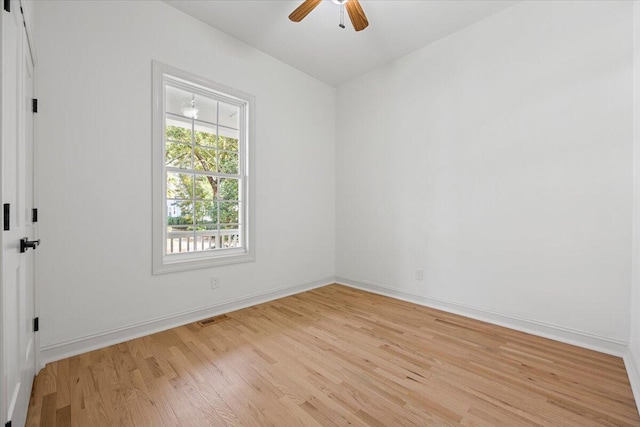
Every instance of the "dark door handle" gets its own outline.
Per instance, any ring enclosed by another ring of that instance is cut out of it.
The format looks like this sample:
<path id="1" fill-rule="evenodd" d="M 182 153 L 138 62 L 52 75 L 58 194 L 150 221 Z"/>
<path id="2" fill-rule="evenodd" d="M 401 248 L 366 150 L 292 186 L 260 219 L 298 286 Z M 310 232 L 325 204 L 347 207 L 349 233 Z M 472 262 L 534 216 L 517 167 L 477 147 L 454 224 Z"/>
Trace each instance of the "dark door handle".
<path id="1" fill-rule="evenodd" d="M 28 238 L 26 237 L 20 240 L 20 252 L 22 253 L 26 252 L 28 248 L 37 249 L 37 248 L 40 243 L 40 239 L 32 241 L 28 240 Z"/>

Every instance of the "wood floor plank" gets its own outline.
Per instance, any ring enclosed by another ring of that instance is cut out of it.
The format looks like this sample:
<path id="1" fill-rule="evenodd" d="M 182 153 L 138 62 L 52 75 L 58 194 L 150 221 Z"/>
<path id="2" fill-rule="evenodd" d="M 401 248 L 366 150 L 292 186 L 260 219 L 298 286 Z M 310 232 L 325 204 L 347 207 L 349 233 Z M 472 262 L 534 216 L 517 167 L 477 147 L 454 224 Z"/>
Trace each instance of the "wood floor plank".
<path id="1" fill-rule="evenodd" d="M 61 426 L 367 426 L 640 426 L 640 420 L 623 361 L 619 358 L 432 309 L 337 285 L 333 285 L 233 312 L 205 326 L 190 324 L 49 364 L 36 376 L 26 425 Z"/>
<path id="2" fill-rule="evenodd" d="M 56 393 L 54 392 L 48 394 L 43 397 L 42 404 L 42 411 L 40 419 L 40 427 L 55 427 L 57 418 L 56 407 Z"/>
<path id="3" fill-rule="evenodd" d="M 56 427 L 67 427 L 71 426 L 71 416 L 70 405 L 63 407 L 56 410 Z"/>

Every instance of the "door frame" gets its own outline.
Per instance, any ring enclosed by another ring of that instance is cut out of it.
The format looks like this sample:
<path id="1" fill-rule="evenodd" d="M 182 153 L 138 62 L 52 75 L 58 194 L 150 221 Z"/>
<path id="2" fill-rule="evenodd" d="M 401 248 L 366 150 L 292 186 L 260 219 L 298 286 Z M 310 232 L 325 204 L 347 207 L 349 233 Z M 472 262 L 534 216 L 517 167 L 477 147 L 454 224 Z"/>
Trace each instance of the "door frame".
<path id="1" fill-rule="evenodd" d="M 32 4 L 26 0 L 9 0 L 10 11 L 0 10 L 0 13 L 21 13 L 24 26 L 26 45 L 29 49 L 33 67 L 33 97 L 37 99 L 37 57 L 33 34 Z M 37 148 L 37 115 L 33 115 L 33 153 L 34 159 L 33 182 L 33 204 L 37 206 L 37 170 L 35 163 Z M 38 318 L 40 310 L 38 278 L 38 263 L 37 256 L 34 260 L 34 316 Z M 0 381 L 4 382 L 5 374 L 5 356 L 4 339 L 5 335 L 4 326 L 0 321 Z M 39 334 L 34 334 L 35 373 L 44 367 L 42 363 Z M 0 65 L 4 66 L 7 59 L 3 50 L 3 32 L 0 30 Z M 0 414 L 4 414 L 0 420 L 4 424 L 7 420 L 3 419 L 8 409 L 5 403 L 5 399 L 0 399 Z M 3 177 L 2 162 L 0 162 L 0 189 L 3 183 Z M 0 101 L 0 126 L 5 115 Z M 4 246 L 4 234 L 0 231 L 0 248 Z M 0 273 L 0 294 L 4 293 L 1 271 Z M 4 318 L 4 307 L 0 302 L 0 319 Z M 4 97 L 4 89 L 0 83 L 0 97 Z M 0 250 L 0 269 L 3 264 L 3 254 Z M 0 148 L 4 145 L 0 132 Z"/>

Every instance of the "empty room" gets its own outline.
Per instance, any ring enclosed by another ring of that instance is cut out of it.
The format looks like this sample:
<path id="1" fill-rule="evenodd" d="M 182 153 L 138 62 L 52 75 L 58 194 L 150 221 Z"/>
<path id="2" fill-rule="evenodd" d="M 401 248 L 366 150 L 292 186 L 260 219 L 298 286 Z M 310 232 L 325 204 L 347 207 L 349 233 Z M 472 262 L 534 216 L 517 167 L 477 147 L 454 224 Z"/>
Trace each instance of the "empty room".
<path id="1" fill-rule="evenodd" d="M 640 1 L 627 0 L 214 0 L 3 0 L 0 36 L 0 190 L 2 197 L 0 276 L 0 425 L 6 426 L 524 426 L 639 426 L 640 378 Z"/>

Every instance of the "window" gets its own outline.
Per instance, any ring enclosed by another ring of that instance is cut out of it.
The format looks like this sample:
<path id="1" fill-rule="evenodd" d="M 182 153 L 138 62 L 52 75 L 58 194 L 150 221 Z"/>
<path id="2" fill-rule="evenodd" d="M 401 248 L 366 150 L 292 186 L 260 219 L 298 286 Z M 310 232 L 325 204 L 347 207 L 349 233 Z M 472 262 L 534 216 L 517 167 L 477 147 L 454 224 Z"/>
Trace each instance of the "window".
<path id="1" fill-rule="evenodd" d="M 254 101 L 252 96 L 170 67 L 154 62 L 153 162 L 153 273 L 163 273 L 253 260 L 252 184 L 251 161 L 252 150 Z"/>

